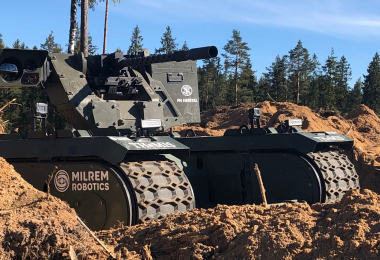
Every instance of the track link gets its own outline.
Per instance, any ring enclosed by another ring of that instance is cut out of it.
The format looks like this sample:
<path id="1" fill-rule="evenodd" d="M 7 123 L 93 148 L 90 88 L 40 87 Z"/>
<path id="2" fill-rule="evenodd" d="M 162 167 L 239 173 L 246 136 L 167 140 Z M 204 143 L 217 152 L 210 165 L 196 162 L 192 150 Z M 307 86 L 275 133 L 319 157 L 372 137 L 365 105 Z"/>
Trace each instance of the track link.
<path id="1" fill-rule="evenodd" d="M 350 161 L 347 156 L 341 153 L 337 150 L 330 150 L 326 151 L 320 151 L 307 154 L 312 158 L 319 168 L 322 174 L 324 181 L 326 189 L 326 193 L 325 202 L 334 202 L 342 198 L 342 197 L 348 190 L 360 188 L 359 181 L 359 177 L 355 170 L 354 166 Z"/>
<path id="2" fill-rule="evenodd" d="M 163 220 L 169 213 L 184 212 L 194 208 L 195 206 L 195 200 L 193 191 L 190 183 L 184 172 L 173 162 L 167 161 L 144 161 L 142 162 L 132 162 L 124 163 L 120 165 L 127 175 L 132 185 L 137 202 L 138 212 L 137 223 L 145 223 L 150 222 L 153 220 Z"/>

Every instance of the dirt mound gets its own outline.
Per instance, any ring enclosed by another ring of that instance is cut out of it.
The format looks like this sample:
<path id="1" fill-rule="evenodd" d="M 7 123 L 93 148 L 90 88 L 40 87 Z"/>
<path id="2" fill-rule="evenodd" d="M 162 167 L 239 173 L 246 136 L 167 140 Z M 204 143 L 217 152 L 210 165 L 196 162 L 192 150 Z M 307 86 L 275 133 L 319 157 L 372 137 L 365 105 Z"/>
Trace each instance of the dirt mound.
<path id="1" fill-rule="evenodd" d="M 288 119 L 297 118 L 302 119 L 302 129 L 307 132 L 330 131 L 334 131 L 354 139 L 353 157 L 355 166 L 360 176 L 361 187 L 380 193 L 380 141 L 379 137 L 380 129 L 380 118 L 370 109 L 364 105 L 361 105 L 344 117 L 330 111 L 324 111 L 320 113 L 313 112 L 310 108 L 287 102 L 273 102 L 265 101 L 265 102 L 254 104 L 243 104 L 239 106 L 231 107 L 221 106 L 202 114 L 202 121 L 200 125 L 187 127 L 175 127 L 174 130 L 179 132 L 183 137 L 189 128 L 193 129 L 196 135 L 219 136 L 223 135 L 225 130 L 231 128 L 237 128 L 241 125 L 248 125 L 248 110 L 255 107 L 261 108 L 261 125 L 270 127 L 274 127 Z"/>
<path id="2" fill-rule="evenodd" d="M 314 112 L 309 108 L 305 106 L 299 106 L 295 104 L 287 102 L 273 102 L 265 101 L 265 102 L 254 104 L 244 104 L 230 108 L 225 106 L 218 107 L 202 114 L 202 120 L 199 126 L 191 126 L 197 135 L 202 135 L 219 136 L 223 135 L 226 129 L 237 128 L 241 125 L 249 125 L 248 114 L 249 109 L 255 107 L 261 109 L 261 117 L 260 124 L 263 126 L 273 127 L 288 119 L 300 118 L 303 122 L 302 128 L 306 131 L 336 131 L 342 133 L 349 130 L 350 126 L 346 123 L 342 125 L 339 121 L 343 118 L 335 117 L 326 118 Z M 185 132 L 190 127 L 174 127 L 174 131 L 178 131 L 183 137 Z"/>
<path id="3" fill-rule="evenodd" d="M 261 107 L 261 125 L 274 126 L 287 119 L 300 118 L 304 121 L 302 128 L 306 131 L 334 131 L 347 135 L 355 140 L 353 153 L 362 188 L 367 188 L 373 190 L 352 191 L 345 195 L 340 203 L 307 205 L 302 203 L 275 205 L 268 207 L 251 205 L 239 206 L 230 206 L 220 205 L 212 209 L 195 209 L 189 212 L 171 215 L 163 221 L 129 227 L 121 227 L 108 231 L 97 232 L 98 236 L 122 259 L 321 259 L 331 258 L 346 259 L 377 259 L 380 254 L 380 196 L 373 191 L 380 193 L 380 153 L 379 142 L 380 120 L 376 114 L 363 104 L 344 117 L 334 113 L 314 113 L 311 109 L 290 103 L 263 102 L 258 104 L 246 104 L 235 107 L 219 107 L 202 115 L 202 124 L 190 127 L 198 135 L 222 135 L 226 129 L 248 124 L 248 109 L 255 107 Z M 107 255 L 78 222 L 75 211 L 63 202 L 36 190 L 22 179 L 4 159 L 0 158 L 0 244 L 0 259 L 70 259 L 69 248 L 73 248 L 79 259 L 106 259 Z M 189 127 L 178 127 L 174 129 L 184 135 Z"/>
<path id="4" fill-rule="evenodd" d="M 345 195 L 340 203 L 330 204 L 318 204 L 311 206 L 301 203 L 275 205 L 268 207 L 250 205 L 240 206 L 224 206 L 220 205 L 213 209 L 195 209 L 187 213 L 171 215 L 165 220 L 147 225 L 141 225 L 130 227 L 124 227 L 114 230 L 97 232 L 98 236 L 111 245 L 115 246 L 115 250 L 121 252 L 128 250 L 140 250 L 145 247 L 145 257 L 150 256 L 154 259 L 319 259 L 333 258 L 343 259 L 376 259 L 380 253 L 380 246 L 378 242 L 380 235 L 380 196 L 369 190 L 362 192 L 352 191 Z"/>
<path id="5" fill-rule="evenodd" d="M 74 250 L 80 259 L 107 259 L 103 249 L 95 243 L 94 239 L 90 237 L 87 231 L 77 221 L 75 211 L 68 206 L 67 204 L 52 196 L 47 197 L 46 193 L 38 191 L 28 183 L 22 179 L 20 175 L 2 158 L 0 158 L 0 244 L 1 242 L 0 253 L 1 259 L 70 259 L 69 256 L 70 245 Z"/>

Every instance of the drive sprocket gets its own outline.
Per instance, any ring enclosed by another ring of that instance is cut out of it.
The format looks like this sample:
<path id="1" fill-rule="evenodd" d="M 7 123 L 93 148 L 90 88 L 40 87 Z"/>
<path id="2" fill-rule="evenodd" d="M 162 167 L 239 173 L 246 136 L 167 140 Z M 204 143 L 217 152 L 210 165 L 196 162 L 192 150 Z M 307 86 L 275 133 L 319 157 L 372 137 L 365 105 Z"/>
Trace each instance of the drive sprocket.
<path id="1" fill-rule="evenodd" d="M 189 210 L 195 208 L 195 200 L 193 191 L 190 183 L 184 172 L 173 162 L 167 161 L 144 161 L 140 162 L 132 162 L 122 163 L 120 166 L 124 171 L 132 184 L 137 204 L 137 223 L 143 223 L 150 222 L 153 220 L 162 220 L 170 213 L 190 211 Z"/>
<path id="2" fill-rule="evenodd" d="M 324 151 L 313 152 L 308 154 L 314 161 L 317 165 L 321 171 L 325 186 L 326 194 L 324 203 L 333 202 L 342 198 L 345 193 L 349 190 L 354 189 L 360 189 L 359 181 L 359 177 L 353 165 L 345 154 L 341 153 L 337 150 L 326 150 Z"/>

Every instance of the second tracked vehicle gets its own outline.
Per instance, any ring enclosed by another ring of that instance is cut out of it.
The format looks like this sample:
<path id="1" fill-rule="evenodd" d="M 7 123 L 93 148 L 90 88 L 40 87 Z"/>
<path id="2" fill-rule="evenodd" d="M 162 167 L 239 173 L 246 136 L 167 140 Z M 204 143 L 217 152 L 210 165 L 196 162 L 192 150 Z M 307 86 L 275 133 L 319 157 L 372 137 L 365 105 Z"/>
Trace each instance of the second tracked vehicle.
<path id="1" fill-rule="evenodd" d="M 47 120 L 47 103 L 32 104 L 30 108 L 31 128 L 28 133 L 15 132 L 0 135 L 0 155 L 13 165 L 23 178 L 42 191 L 47 190 L 46 180 L 53 171 L 50 189 L 52 194 L 68 202 L 93 230 L 108 229 L 120 222 L 129 225 L 163 219 L 170 213 L 187 211 L 197 207 L 212 207 L 218 204 L 232 204 L 263 203 L 254 168 L 255 164 L 259 165 L 269 204 L 290 201 L 304 201 L 308 203 L 332 202 L 340 198 L 347 190 L 359 188 L 358 176 L 352 164 L 342 151 L 350 151 L 354 140 L 334 132 L 322 132 L 306 133 L 300 129 L 301 120 L 289 120 L 276 127 L 260 127 L 260 110 L 253 108 L 249 111 L 249 124 L 236 129 L 229 129 L 221 137 L 197 137 L 191 129 L 184 138 L 170 129 L 175 126 L 200 122 L 199 98 L 196 60 L 217 57 L 217 47 L 211 46 L 166 54 L 152 55 L 146 50 L 135 55 L 124 55 L 120 52 L 84 57 L 82 53 L 73 55 L 35 50 L 0 49 L 0 88 L 38 87 L 43 91 L 59 113 L 66 118 L 69 128 L 57 131 Z"/>

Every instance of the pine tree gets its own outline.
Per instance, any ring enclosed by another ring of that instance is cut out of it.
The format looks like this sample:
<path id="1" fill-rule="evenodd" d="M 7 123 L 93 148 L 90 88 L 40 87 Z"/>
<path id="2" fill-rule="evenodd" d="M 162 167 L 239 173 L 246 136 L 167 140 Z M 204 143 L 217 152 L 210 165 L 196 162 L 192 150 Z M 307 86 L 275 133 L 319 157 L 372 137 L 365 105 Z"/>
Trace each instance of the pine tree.
<path id="1" fill-rule="evenodd" d="M 105 0 L 88 0 L 88 9 L 92 9 L 90 10 L 95 11 L 95 5 L 99 3 L 99 2 L 103 2 Z M 77 4 L 80 8 L 81 6 L 82 0 L 77 0 Z"/>
<path id="2" fill-rule="evenodd" d="M 255 96 L 255 102 L 262 102 L 269 99 L 268 95 L 271 91 L 271 85 L 265 77 L 266 76 L 261 76 L 259 80 L 256 88 L 254 92 Z"/>
<path id="3" fill-rule="evenodd" d="M 321 92 L 322 104 L 322 108 L 327 109 L 336 109 L 336 94 L 335 96 L 337 85 L 337 65 L 336 56 L 334 56 L 334 51 L 333 47 L 331 53 L 328 57 L 323 67 L 324 75 L 322 87 Z"/>
<path id="4" fill-rule="evenodd" d="M 77 5 L 77 1 L 75 0 L 71 0 L 70 11 L 70 23 L 69 36 L 68 53 L 70 54 L 74 54 L 75 36 L 76 31 L 77 27 L 76 19 Z"/>
<path id="5" fill-rule="evenodd" d="M 47 38 L 46 37 L 45 43 L 40 45 L 40 47 L 42 50 L 46 50 L 50 53 L 60 53 L 62 51 L 62 47 L 58 44 L 56 43 L 53 35 L 53 31 L 51 31 L 51 32 Z"/>
<path id="6" fill-rule="evenodd" d="M 361 79 L 361 77 L 359 77 L 359 78 L 356 82 L 353 89 L 350 90 L 348 96 L 348 102 L 347 111 L 350 111 L 354 109 L 360 105 L 362 101 L 363 97 L 362 91 L 363 87 L 363 83 Z"/>
<path id="7" fill-rule="evenodd" d="M 21 43 L 19 39 L 18 39 L 12 44 L 12 48 L 15 49 L 21 49 Z"/>
<path id="8" fill-rule="evenodd" d="M 348 96 L 348 92 L 349 88 L 348 83 L 351 79 L 352 72 L 349 64 L 344 56 L 342 56 L 340 60 L 337 64 L 337 83 L 335 92 L 336 106 L 337 109 L 342 112 L 348 112 L 348 107 L 347 109 L 348 104 L 347 102 Z"/>
<path id="9" fill-rule="evenodd" d="M 131 41 L 131 45 L 129 46 L 127 54 L 130 55 L 138 53 L 136 52 L 141 52 L 143 48 L 143 43 L 142 45 L 143 38 L 140 34 L 141 32 L 137 24 L 136 26 L 132 32 Z"/>
<path id="10" fill-rule="evenodd" d="M 185 41 L 181 48 L 182 51 L 188 51 L 189 49 L 189 48 L 186 41 Z"/>
<path id="11" fill-rule="evenodd" d="M 364 75 L 363 98 L 363 103 L 373 110 L 377 113 L 380 113 L 380 58 L 378 53 L 376 52 L 375 56 L 374 56 L 372 61 L 371 61 L 367 70 L 368 75 Z"/>
<path id="12" fill-rule="evenodd" d="M 210 78 L 209 74 L 211 74 L 210 68 L 206 68 L 208 67 L 204 65 L 202 67 L 197 68 L 198 73 L 198 77 L 199 97 L 199 102 L 201 111 L 207 111 L 211 106 L 209 108 L 209 101 L 211 93 L 211 86 L 209 78 Z"/>
<path id="13" fill-rule="evenodd" d="M 161 45 L 162 46 L 158 49 L 155 49 L 155 53 L 157 54 L 168 53 L 172 53 L 177 50 L 178 44 L 177 42 L 176 44 L 176 38 L 173 38 L 170 26 L 168 26 L 166 27 L 166 31 L 162 36 L 160 41 Z"/>
<path id="14" fill-rule="evenodd" d="M 318 108 L 320 104 L 319 100 L 320 94 L 320 84 L 322 73 L 318 59 L 315 53 L 314 53 L 311 59 L 311 63 L 312 65 L 310 69 L 311 73 L 307 79 L 308 79 L 308 81 L 306 85 L 308 86 L 308 91 L 306 91 L 302 100 L 305 100 L 304 105 L 306 105 L 313 109 L 317 109 Z"/>
<path id="15" fill-rule="evenodd" d="M 104 0 L 106 1 L 105 18 L 104 32 L 103 45 L 103 54 L 106 54 L 106 50 L 107 34 L 108 18 L 108 12 L 109 0 Z M 116 5 L 116 3 L 120 3 L 122 1 L 120 0 L 113 0 L 114 5 Z"/>
<path id="16" fill-rule="evenodd" d="M 279 55 L 278 54 L 275 60 L 269 68 L 265 68 L 269 71 L 268 72 L 263 74 L 269 84 L 271 85 L 271 91 L 267 93 L 270 94 L 271 97 L 277 101 L 287 101 L 288 97 L 287 76 L 287 56 L 283 56 L 281 59 Z"/>
<path id="17" fill-rule="evenodd" d="M 246 61 L 242 68 L 241 72 L 239 76 L 239 83 L 240 87 L 238 90 L 238 100 L 243 103 L 254 102 L 254 90 L 257 83 L 257 79 L 256 78 L 255 73 L 252 69 L 252 65 L 249 57 Z"/>
<path id="18" fill-rule="evenodd" d="M 20 49 L 29 49 L 29 47 L 24 44 L 26 43 L 22 42 L 21 46 L 20 44 Z"/>
<path id="19" fill-rule="evenodd" d="M 81 20 L 80 47 L 80 51 L 83 53 L 84 57 L 88 57 L 88 12 L 88 7 L 89 1 L 87 0 L 81 0 Z"/>
<path id="20" fill-rule="evenodd" d="M 215 57 L 207 60 L 203 60 L 203 66 L 198 69 L 199 86 L 200 100 L 200 106 L 202 111 L 210 109 L 216 106 L 224 104 L 226 89 L 225 79 L 222 71 L 223 67 L 219 57 Z"/>
<path id="21" fill-rule="evenodd" d="M 98 47 L 92 43 L 92 36 L 88 34 L 88 54 L 91 55 L 95 55 L 98 49 Z M 75 30 L 75 40 L 74 49 L 74 53 L 79 53 L 80 51 L 80 32 L 78 29 L 78 25 L 75 26 L 77 26 L 77 30 Z"/>
<path id="22" fill-rule="evenodd" d="M 226 71 L 230 72 L 229 77 L 233 80 L 234 88 L 234 104 L 237 105 L 238 103 L 238 94 L 239 74 L 243 68 L 246 63 L 247 65 L 247 60 L 249 57 L 248 51 L 251 49 L 247 45 L 247 43 L 242 41 L 242 37 L 240 36 L 240 32 L 237 30 L 233 30 L 232 40 L 229 40 L 223 48 L 226 53 L 222 54 L 225 59 L 225 65 Z"/>
<path id="23" fill-rule="evenodd" d="M 5 45 L 2 38 L 2 34 L 0 32 L 0 49 L 4 49 L 5 47 Z"/>
<path id="24" fill-rule="evenodd" d="M 306 96 L 308 91 L 308 87 L 309 77 L 315 66 L 310 59 L 309 56 L 308 50 L 302 46 L 302 42 L 299 40 L 296 47 L 289 51 L 289 77 L 290 81 L 289 83 L 289 87 L 294 94 L 295 95 L 294 100 L 299 105 L 301 101 L 300 97 Z"/>

